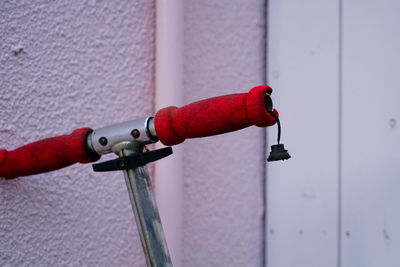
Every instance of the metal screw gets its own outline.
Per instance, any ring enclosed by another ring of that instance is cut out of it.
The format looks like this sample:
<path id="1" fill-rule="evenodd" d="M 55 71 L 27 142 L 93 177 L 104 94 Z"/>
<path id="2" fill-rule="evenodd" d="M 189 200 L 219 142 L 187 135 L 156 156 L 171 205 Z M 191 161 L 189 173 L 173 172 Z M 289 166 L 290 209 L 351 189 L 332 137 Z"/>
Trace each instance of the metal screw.
<path id="1" fill-rule="evenodd" d="M 103 146 L 107 145 L 108 141 L 106 137 L 102 137 L 100 138 L 99 138 L 98 142 Z"/>
<path id="2" fill-rule="evenodd" d="M 140 134 L 139 130 L 135 129 L 131 131 L 131 136 L 136 139 L 140 136 Z"/>
<path id="3" fill-rule="evenodd" d="M 119 161 L 118 163 L 119 167 L 122 167 L 120 168 L 125 167 L 125 165 L 124 161 Z"/>
<path id="4" fill-rule="evenodd" d="M 389 121 L 389 124 L 391 128 L 394 128 L 396 126 L 397 122 L 395 118 L 391 118 Z"/>

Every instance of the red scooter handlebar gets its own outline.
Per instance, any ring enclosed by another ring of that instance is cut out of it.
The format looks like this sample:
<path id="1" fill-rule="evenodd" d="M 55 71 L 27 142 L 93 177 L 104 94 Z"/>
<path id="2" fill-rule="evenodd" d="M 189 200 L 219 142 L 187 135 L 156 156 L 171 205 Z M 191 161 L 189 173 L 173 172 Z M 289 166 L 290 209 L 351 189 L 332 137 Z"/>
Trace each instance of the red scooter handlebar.
<path id="1" fill-rule="evenodd" d="M 175 107 L 169 107 L 162 109 L 156 113 L 155 120 L 155 130 L 160 141 L 165 145 L 175 145 L 181 143 L 187 138 L 205 137 L 229 132 L 237 130 L 253 125 L 264 127 L 270 126 L 276 123 L 275 119 L 267 110 L 265 100 L 266 94 L 272 94 L 272 88 L 268 86 L 260 86 L 252 89 L 247 93 L 229 95 L 216 97 L 196 102 L 179 108 Z M 274 109 L 274 113 L 278 116 L 278 112 Z"/>
<path id="2" fill-rule="evenodd" d="M 238 130 L 253 125 L 264 127 L 274 125 L 276 121 L 266 108 L 266 94 L 270 94 L 273 90 L 268 86 L 260 86 L 254 88 L 247 93 L 227 95 L 208 99 L 193 103 L 179 108 L 175 107 L 169 107 L 162 109 L 156 113 L 154 121 L 155 131 L 158 139 L 165 145 L 173 145 L 181 143 L 187 138 L 204 137 Z M 82 128 L 74 131 L 69 135 L 60 136 L 46 139 L 25 145 L 12 151 L 0 150 L 0 176 L 8 179 L 51 171 L 63 168 L 78 162 L 83 163 L 93 162 L 99 159 L 100 155 L 89 148 L 88 137 L 93 130 L 89 128 Z M 278 116 L 278 112 L 274 110 L 275 115 Z"/>
<path id="3" fill-rule="evenodd" d="M 0 150 L 0 177 L 10 179 L 18 177 L 47 172 L 63 168 L 78 162 L 83 163 L 93 162 L 97 160 L 101 157 L 90 150 L 87 145 L 87 137 L 93 130 L 89 128 L 82 128 L 74 131 L 69 135 L 59 136 L 45 139 L 28 144 L 11 151 L 4 150 Z"/>

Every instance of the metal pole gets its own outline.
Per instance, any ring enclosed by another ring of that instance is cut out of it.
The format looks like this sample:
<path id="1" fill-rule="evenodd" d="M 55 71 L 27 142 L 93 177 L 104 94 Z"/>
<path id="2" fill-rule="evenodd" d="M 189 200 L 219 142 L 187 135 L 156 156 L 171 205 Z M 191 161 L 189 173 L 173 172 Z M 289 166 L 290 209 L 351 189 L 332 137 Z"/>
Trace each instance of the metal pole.
<path id="1" fill-rule="evenodd" d="M 172 267 L 172 264 L 159 215 L 152 188 L 150 178 L 146 169 L 146 165 L 138 168 L 123 170 L 127 187 L 138 230 L 140 235 L 141 240 L 148 267 Z M 129 156 L 133 154 L 142 152 L 141 148 L 136 150 L 129 148 L 123 148 L 118 154 L 120 157 Z"/>

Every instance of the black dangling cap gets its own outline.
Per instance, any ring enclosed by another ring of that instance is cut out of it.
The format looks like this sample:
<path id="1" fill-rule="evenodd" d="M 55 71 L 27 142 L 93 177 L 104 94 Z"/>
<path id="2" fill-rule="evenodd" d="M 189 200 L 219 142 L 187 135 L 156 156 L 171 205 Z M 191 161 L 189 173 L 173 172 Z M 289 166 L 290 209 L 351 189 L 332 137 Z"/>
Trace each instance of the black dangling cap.
<path id="1" fill-rule="evenodd" d="M 273 161 L 286 160 L 292 157 L 290 155 L 288 152 L 284 147 L 284 144 L 280 144 L 281 132 L 281 126 L 280 122 L 279 117 L 275 115 L 272 110 L 272 104 L 268 103 L 271 101 L 269 96 L 267 97 L 266 98 L 266 104 L 268 111 L 275 119 L 277 123 L 278 127 L 278 134 L 277 143 L 279 144 L 273 145 L 271 147 L 271 151 L 269 156 L 267 159 L 268 162 Z"/>
<path id="2" fill-rule="evenodd" d="M 271 146 L 271 151 L 269 156 L 267 159 L 268 162 L 273 161 L 286 160 L 290 158 L 291 157 L 287 150 L 285 149 L 283 144 L 277 144 Z"/>

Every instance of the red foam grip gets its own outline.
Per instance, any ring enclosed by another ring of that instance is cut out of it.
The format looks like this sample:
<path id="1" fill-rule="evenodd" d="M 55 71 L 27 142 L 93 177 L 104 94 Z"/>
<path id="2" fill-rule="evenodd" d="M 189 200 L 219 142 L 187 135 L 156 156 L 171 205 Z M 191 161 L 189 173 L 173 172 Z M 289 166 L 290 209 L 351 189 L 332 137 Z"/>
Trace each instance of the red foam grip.
<path id="1" fill-rule="evenodd" d="M 59 136 L 42 140 L 25 145 L 12 151 L 0 150 L 0 176 L 8 179 L 51 171 L 66 167 L 75 163 L 86 163 L 98 160 L 101 157 L 87 148 L 87 141 L 86 141 L 88 134 L 92 132 L 92 129 L 88 128 L 82 128 L 74 131 L 69 135 Z"/>
<path id="2" fill-rule="evenodd" d="M 265 104 L 265 94 L 272 94 L 272 88 L 268 86 L 259 86 L 252 89 L 247 93 L 229 95 L 216 97 L 196 102 L 179 108 L 171 106 L 158 111 L 155 116 L 155 131 L 160 141 L 165 145 L 175 145 L 181 143 L 187 138 L 205 137 L 220 134 L 237 130 L 253 125 L 264 127 L 270 126 L 276 123 L 274 117 L 268 113 Z M 278 112 L 274 109 L 274 113 L 279 116 Z"/>

